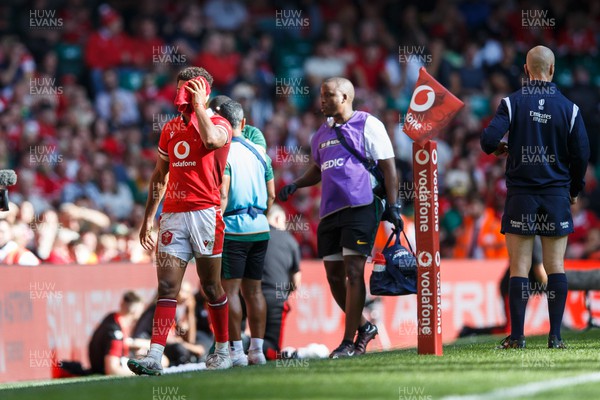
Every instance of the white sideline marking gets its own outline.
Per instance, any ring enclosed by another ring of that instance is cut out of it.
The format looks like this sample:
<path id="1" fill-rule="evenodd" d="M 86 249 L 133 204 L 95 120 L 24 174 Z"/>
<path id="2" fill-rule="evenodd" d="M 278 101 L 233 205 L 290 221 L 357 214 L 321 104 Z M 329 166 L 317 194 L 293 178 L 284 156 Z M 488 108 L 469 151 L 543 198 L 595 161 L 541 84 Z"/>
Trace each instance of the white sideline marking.
<path id="1" fill-rule="evenodd" d="M 528 395 L 533 395 L 550 390 L 564 388 L 569 386 L 573 386 L 581 384 L 600 381 L 600 372 L 596 372 L 553 380 L 541 381 L 512 387 L 508 388 L 498 389 L 488 392 L 471 395 L 458 395 L 443 397 L 442 400 L 490 400 L 516 398 Z"/>

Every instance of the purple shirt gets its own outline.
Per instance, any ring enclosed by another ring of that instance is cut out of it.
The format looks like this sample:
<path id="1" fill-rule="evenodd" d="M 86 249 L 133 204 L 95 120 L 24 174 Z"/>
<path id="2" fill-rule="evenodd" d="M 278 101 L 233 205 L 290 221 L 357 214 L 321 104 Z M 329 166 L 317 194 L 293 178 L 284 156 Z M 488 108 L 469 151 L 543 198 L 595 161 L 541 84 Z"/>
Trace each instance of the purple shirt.
<path id="1" fill-rule="evenodd" d="M 360 161 L 353 156 L 339 142 L 334 128 L 325 123 L 318 129 L 311 141 L 312 156 L 321 171 L 322 187 L 322 196 L 320 208 L 320 217 L 323 218 L 344 208 L 364 206 L 372 203 L 373 197 L 370 174 Z M 364 131 L 365 124 L 369 114 L 365 112 L 355 111 L 349 120 L 339 127 L 348 144 L 360 154 L 366 157 Z"/>

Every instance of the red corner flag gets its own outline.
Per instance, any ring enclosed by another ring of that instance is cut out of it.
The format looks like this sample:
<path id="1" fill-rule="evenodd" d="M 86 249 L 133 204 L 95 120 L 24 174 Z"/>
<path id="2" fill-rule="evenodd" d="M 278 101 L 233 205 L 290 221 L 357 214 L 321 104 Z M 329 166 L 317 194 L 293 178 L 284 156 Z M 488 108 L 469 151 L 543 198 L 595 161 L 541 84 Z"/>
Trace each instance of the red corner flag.
<path id="1" fill-rule="evenodd" d="M 422 147 L 428 140 L 432 139 L 437 132 L 447 125 L 460 109 L 464 106 L 463 102 L 451 93 L 431 76 L 427 72 L 425 68 L 421 66 L 419 75 L 404 122 L 403 127 L 404 132 Z"/>

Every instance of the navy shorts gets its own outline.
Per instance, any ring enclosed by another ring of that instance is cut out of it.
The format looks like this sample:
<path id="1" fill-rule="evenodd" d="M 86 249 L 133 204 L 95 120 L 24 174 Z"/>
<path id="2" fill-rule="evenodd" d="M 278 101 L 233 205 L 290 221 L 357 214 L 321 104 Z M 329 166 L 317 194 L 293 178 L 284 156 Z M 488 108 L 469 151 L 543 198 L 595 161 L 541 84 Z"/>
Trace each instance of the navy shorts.
<path id="1" fill-rule="evenodd" d="M 571 210 L 570 200 L 567 196 L 547 195 L 514 194 L 508 196 L 506 200 L 502 222 L 501 233 L 508 233 L 529 236 L 533 235 L 548 236 L 564 236 L 573 232 L 573 224 Z"/>

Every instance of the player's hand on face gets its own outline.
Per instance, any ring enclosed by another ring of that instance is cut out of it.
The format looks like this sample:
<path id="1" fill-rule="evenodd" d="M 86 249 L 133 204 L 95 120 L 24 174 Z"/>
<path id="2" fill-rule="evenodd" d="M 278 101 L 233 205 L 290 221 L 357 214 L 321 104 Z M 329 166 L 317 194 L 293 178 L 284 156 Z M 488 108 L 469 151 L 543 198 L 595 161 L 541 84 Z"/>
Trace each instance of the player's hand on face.
<path id="1" fill-rule="evenodd" d="M 205 106 L 207 99 L 206 92 L 206 88 L 203 80 L 190 80 L 185 87 L 186 90 L 191 93 L 193 97 L 192 102 L 194 107 L 201 106 Z"/>
<path id="2" fill-rule="evenodd" d="M 140 229 L 140 242 L 142 246 L 145 250 L 151 251 L 153 250 L 155 245 L 154 240 L 152 237 L 152 225 L 148 226 L 148 224 L 147 223 L 143 223 Z"/>

